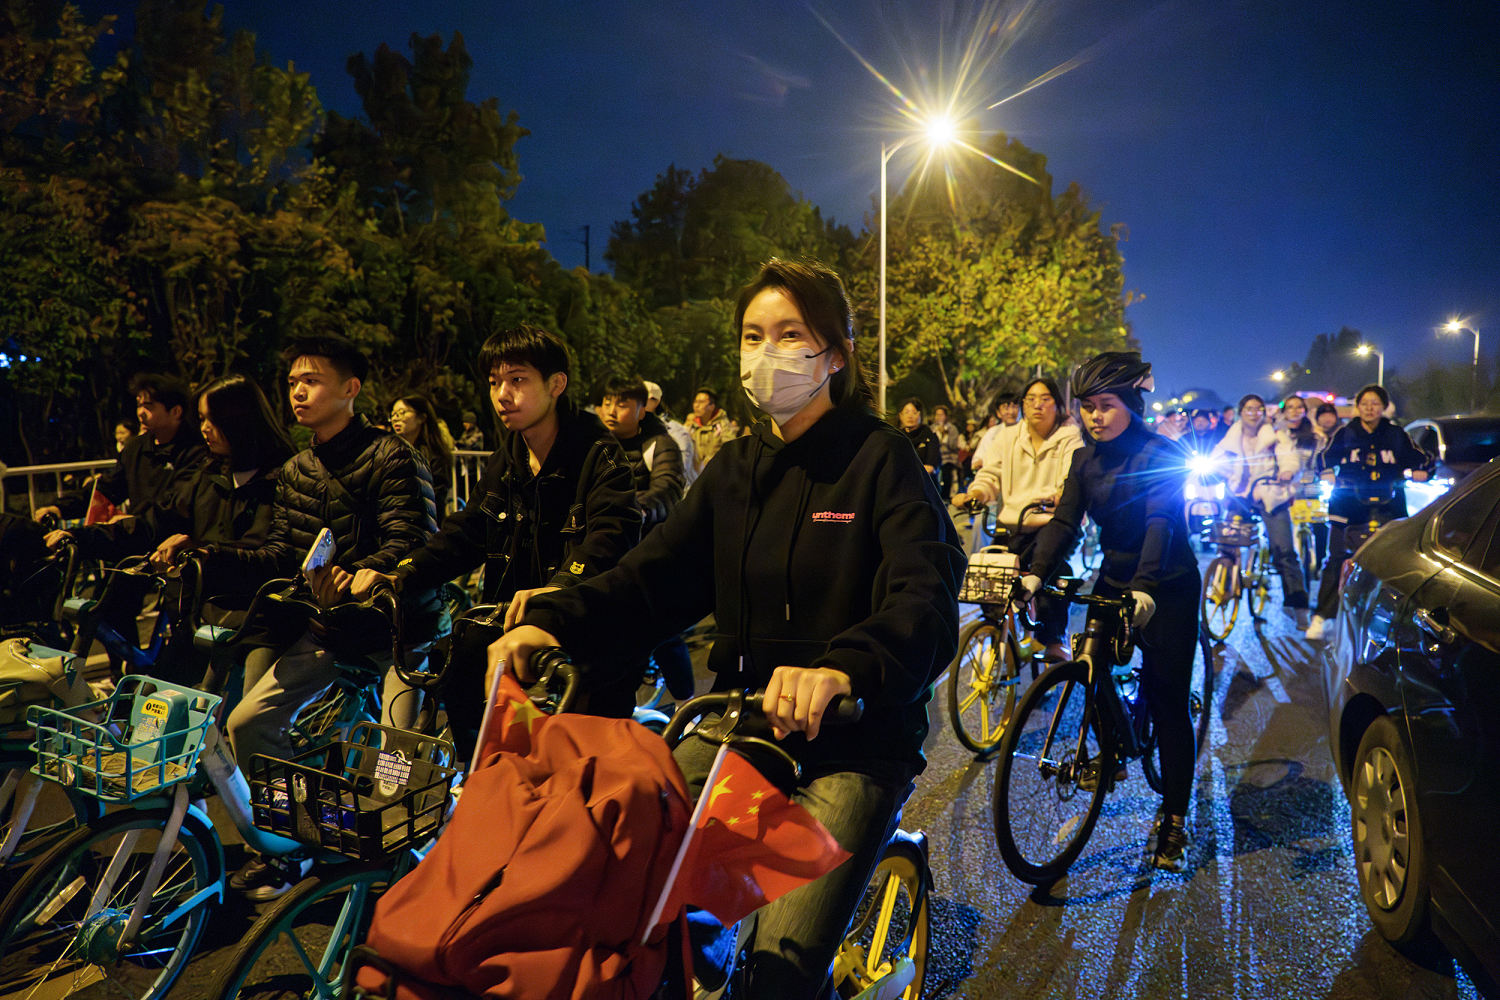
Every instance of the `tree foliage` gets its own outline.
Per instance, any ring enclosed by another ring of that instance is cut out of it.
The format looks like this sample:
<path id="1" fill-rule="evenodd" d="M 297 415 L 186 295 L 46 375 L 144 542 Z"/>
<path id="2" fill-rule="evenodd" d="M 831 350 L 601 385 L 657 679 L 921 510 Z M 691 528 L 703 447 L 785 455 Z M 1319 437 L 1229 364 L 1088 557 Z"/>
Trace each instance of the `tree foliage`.
<path id="1" fill-rule="evenodd" d="M 888 205 L 887 296 L 887 368 L 893 383 L 921 373 L 936 376 L 951 404 L 976 410 L 1001 382 L 1017 381 L 1036 369 L 1059 375 L 1093 352 L 1129 346 L 1130 334 L 1123 312 L 1133 297 L 1124 291 L 1120 243 L 1125 238 L 1122 226 L 1103 231 L 1099 214 L 1076 183 L 1054 197 L 1043 156 L 998 133 L 985 144 L 986 152 L 1030 176 L 1031 181 L 977 157 L 956 176 L 917 173 Z M 878 329 L 878 244 L 869 243 L 854 283 L 866 331 Z"/>
<path id="2" fill-rule="evenodd" d="M 849 229 L 823 217 L 821 210 L 798 194 L 775 169 L 759 161 L 719 157 L 696 175 L 671 164 L 633 204 L 630 219 L 615 223 L 605 256 L 618 279 L 642 297 L 651 310 L 662 346 L 657 367 L 642 369 L 646 376 L 662 383 L 669 400 L 687 401 L 698 387 L 708 384 L 730 399 L 738 382 L 736 337 L 730 328 L 736 293 L 770 257 L 819 259 L 841 269 L 850 260 L 856 241 Z"/>
<path id="3" fill-rule="evenodd" d="M 614 227 L 607 254 L 614 275 L 565 270 L 545 251 L 542 227 L 512 217 L 507 206 L 522 180 L 517 145 L 529 132 L 495 97 L 470 98 L 472 60 L 461 37 L 411 35 L 404 52 L 385 45 L 346 62 L 361 102 L 359 115 L 326 114 L 308 76 L 260 51 L 249 32 L 225 33 L 222 10 L 198 0 L 136 0 L 131 37 L 117 37 L 113 16 L 90 22 L 65 0 L 0 0 L 0 426 L 0 460 L 39 462 L 107 452 L 112 421 L 129 410 L 124 384 L 136 369 L 164 369 L 197 384 L 231 371 L 249 373 L 279 398 L 278 350 L 292 335 L 329 329 L 347 334 L 372 356 L 364 405 L 383 408 L 397 394 L 426 392 L 448 416 L 484 404 L 474 360 L 486 336 L 524 321 L 561 332 L 576 355 L 575 392 L 581 395 L 612 374 L 638 374 L 664 384 L 669 402 L 683 406 L 699 386 L 715 387 L 730 406 L 739 396 L 733 298 L 769 256 L 819 258 L 846 275 L 866 331 L 873 329 L 873 241 L 829 220 L 768 164 L 722 156 L 696 172 L 670 165 Z M 1062 367 L 1081 351 L 1118 344 L 1125 337 L 1117 242 L 1075 186 L 1053 199 L 1043 157 L 997 136 L 991 149 L 1045 182 L 1039 186 L 992 168 L 940 184 L 909 183 L 896 200 L 892 233 L 893 370 L 938 380 L 952 400 L 971 399 L 991 380 L 1022 366 Z"/>

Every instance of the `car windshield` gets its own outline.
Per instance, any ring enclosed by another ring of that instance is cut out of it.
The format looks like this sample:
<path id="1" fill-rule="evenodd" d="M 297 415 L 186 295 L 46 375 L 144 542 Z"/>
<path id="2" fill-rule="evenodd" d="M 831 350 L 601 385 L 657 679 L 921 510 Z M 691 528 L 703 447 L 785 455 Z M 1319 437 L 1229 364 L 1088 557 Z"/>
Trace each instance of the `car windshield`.
<path id="1" fill-rule="evenodd" d="M 1442 430 L 1446 446 L 1444 459 L 1448 463 L 1484 463 L 1500 454 L 1500 417 L 1492 418 L 1476 418 L 1443 425 Z"/>

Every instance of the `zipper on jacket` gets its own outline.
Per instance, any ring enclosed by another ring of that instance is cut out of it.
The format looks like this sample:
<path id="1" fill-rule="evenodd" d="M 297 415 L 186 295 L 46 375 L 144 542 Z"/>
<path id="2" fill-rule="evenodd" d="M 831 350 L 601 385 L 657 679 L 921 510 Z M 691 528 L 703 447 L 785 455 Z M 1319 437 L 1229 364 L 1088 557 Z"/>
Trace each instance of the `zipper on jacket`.
<path id="1" fill-rule="evenodd" d="M 502 883 L 507 866 L 502 866 L 473 896 L 444 932 L 435 951 L 439 967 L 444 976 L 451 978 L 445 959 L 452 941 L 475 908 Z"/>

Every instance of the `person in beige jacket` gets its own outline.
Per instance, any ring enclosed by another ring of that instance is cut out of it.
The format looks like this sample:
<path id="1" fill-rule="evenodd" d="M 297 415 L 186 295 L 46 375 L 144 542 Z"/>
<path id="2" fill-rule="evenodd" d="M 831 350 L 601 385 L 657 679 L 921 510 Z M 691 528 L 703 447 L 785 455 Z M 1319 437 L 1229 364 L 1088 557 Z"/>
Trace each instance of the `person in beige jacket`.
<path id="1" fill-rule="evenodd" d="M 956 506 L 973 499 L 987 503 L 1002 501 L 997 523 L 1012 536 L 1009 547 L 1020 556 L 1022 569 L 1028 568 L 1037 530 L 1052 518 L 1050 511 L 1031 510 L 1017 532 L 1017 526 L 1025 506 L 1045 499 L 1055 502 L 1060 495 L 1075 453 L 1083 444 L 1080 429 L 1064 410 L 1062 394 L 1053 379 L 1042 377 L 1031 380 L 1021 394 L 1022 419 L 1017 424 L 998 430 L 967 494 L 959 494 L 953 499 Z M 1039 596 L 1036 601 L 1039 626 L 1034 638 L 1045 646 L 1045 656 L 1049 661 L 1069 658 L 1062 641 L 1067 623 L 1067 603 Z"/>
<path id="2" fill-rule="evenodd" d="M 1301 466 L 1300 455 L 1288 434 L 1276 431 L 1267 417 L 1264 400 L 1256 394 L 1248 394 L 1239 401 L 1237 419 L 1211 453 L 1232 494 L 1246 511 L 1252 511 L 1262 517 L 1275 566 L 1282 582 L 1284 610 L 1303 628 L 1308 614 L 1308 594 L 1293 544 L 1289 507 L 1295 492 L 1291 484 Z M 1263 478 L 1275 479 L 1272 483 L 1256 483 Z"/>

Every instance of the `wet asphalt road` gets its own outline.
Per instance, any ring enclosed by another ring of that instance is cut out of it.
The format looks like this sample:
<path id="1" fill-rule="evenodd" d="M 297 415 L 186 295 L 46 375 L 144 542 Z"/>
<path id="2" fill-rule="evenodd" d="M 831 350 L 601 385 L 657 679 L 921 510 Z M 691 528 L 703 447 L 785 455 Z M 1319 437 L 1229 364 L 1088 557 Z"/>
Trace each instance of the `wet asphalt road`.
<path id="1" fill-rule="evenodd" d="M 1479 996 L 1466 976 L 1447 958 L 1429 959 L 1424 967 L 1397 953 L 1374 934 L 1361 902 L 1351 858 L 1348 810 L 1326 749 L 1326 699 L 1321 680 L 1324 650 L 1302 638 L 1275 608 L 1259 627 L 1243 612 L 1233 635 L 1213 652 L 1217 680 L 1205 747 L 1200 754 L 1190 828 L 1193 838 L 1188 869 L 1181 875 L 1154 873 L 1146 864 L 1149 826 L 1159 801 L 1134 765 L 1128 781 L 1116 788 L 1082 857 L 1064 881 L 1039 894 L 1009 875 L 995 849 L 991 810 L 994 763 L 976 763 L 948 729 L 942 687 L 932 702 L 927 768 L 905 810 L 902 826 L 928 832 L 934 869 L 933 928 L 925 998 L 954 998 L 1314 998 L 1369 1000 Z M 203 952 L 180 981 L 172 997 L 201 1000 L 213 969 L 232 952 L 254 914 L 233 903 L 214 916 Z"/>
<path id="2" fill-rule="evenodd" d="M 1305 641 L 1279 609 L 1258 627 L 1244 611 L 1228 641 L 1213 650 L 1217 681 L 1205 747 L 1200 754 L 1190 825 L 1193 841 L 1187 870 L 1179 875 L 1156 873 L 1147 864 L 1149 827 L 1160 802 L 1136 767 L 1111 796 L 1084 853 L 1064 881 L 1038 894 L 1008 874 L 994 846 L 991 798 L 995 765 L 974 762 L 947 728 L 941 692 L 933 705 L 928 767 L 906 809 L 903 827 L 926 829 L 931 841 L 936 890 L 933 946 L 928 963 L 927 998 L 1325 998 L 1338 999 L 1476 997 L 1475 987 L 1445 956 L 1421 966 L 1394 951 L 1373 932 L 1359 895 L 1350 846 L 1349 811 L 1327 751 L 1323 645 Z"/>

